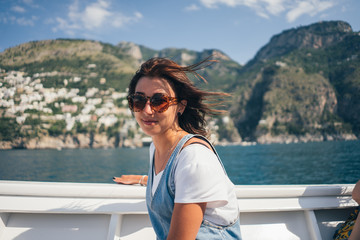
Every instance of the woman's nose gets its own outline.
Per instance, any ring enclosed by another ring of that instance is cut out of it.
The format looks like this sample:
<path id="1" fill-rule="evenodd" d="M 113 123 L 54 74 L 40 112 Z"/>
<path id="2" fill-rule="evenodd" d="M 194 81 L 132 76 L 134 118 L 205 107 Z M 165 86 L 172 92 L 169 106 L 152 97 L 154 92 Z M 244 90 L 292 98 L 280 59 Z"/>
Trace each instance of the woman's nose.
<path id="1" fill-rule="evenodd" d="M 151 115 L 149 114 L 153 114 L 153 111 L 150 104 L 150 101 L 148 100 L 145 105 L 144 109 L 143 110 L 145 113 Z"/>

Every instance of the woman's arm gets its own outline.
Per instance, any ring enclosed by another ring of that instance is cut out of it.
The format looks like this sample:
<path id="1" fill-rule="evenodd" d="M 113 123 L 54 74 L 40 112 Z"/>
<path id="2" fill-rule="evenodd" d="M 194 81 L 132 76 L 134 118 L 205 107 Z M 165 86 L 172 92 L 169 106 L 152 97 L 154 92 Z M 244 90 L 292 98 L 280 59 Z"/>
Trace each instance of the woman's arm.
<path id="1" fill-rule="evenodd" d="M 148 184 L 147 183 L 148 177 L 145 175 L 123 175 L 120 177 L 113 177 L 113 181 L 120 184 L 139 184 L 144 186 Z"/>
<path id="2" fill-rule="evenodd" d="M 356 184 L 352 192 L 352 196 L 353 200 L 355 200 L 360 206 L 360 179 Z"/>
<path id="3" fill-rule="evenodd" d="M 349 238 L 347 239 L 350 240 L 358 240 L 360 237 L 360 213 L 357 218 L 354 226 Z"/>
<path id="4" fill-rule="evenodd" d="M 206 207 L 206 203 L 191 203 L 187 204 L 179 203 L 175 203 L 174 209 L 172 217 L 171 222 L 169 233 L 167 239 L 176 240 L 186 240 L 195 239 L 201 225 Z"/>
<path id="5" fill-rule="evenodd" d="M 360 239 L 360 214 L 358 214 L 356 221 L 351 234 L 349 238 L 349 240 L 355 240 Z M 360 179 L 356 184 L 353 190 L 352 194 L 352 198 L 360 205 Z"/>

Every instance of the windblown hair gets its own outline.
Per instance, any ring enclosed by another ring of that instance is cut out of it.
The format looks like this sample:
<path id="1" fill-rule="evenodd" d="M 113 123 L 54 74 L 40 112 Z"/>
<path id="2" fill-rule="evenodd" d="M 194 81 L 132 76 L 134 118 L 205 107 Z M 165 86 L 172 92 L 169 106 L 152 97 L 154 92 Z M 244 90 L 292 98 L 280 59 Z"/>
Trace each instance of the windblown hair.
<path id="1" fill-rule="evenodd" d="M 202 90 L 196 87 L 192 81 L 188 78 L 187 73 L 193 74 L 196 77 L 206 83 L 206 79 L 196 72 L 207 67 L 217 61 L 213 60 L 209 57 L 198 63 L 188 66 L 180 66 L 175 62 L 166 58 L 152 58 L 143 63 L 140 68 L 133 77 L 129 85 L 128 95 L 134 94 L 136 86 L 141 77 L 145 77 L 165 79 L 172 87 L 179 101 L 187 100 L 187 104 L 183 114 L 179 118 L 179 124 L 182 129 L 190 133 L 205 136 L 207 135 L 205 115 L 218 115 L 225 112 L 214 108 L 220 106 L 222 97 L 229 96 L 229 94 L 218 92 L 210 92 Z"/>

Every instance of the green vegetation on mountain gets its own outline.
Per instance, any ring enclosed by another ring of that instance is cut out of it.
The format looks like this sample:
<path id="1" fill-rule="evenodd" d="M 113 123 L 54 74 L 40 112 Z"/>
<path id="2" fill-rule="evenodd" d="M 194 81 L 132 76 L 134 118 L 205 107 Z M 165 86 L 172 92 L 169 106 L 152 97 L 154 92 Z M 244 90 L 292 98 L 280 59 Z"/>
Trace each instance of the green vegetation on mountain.
<path id="1" fill-rule="evenodd" d="M 307 134 L 324 136 L 325 140 L 329 136 L 336 138 L 348 134 L 360 135 L 359 126 L 360 88 L 359 74 L 360 64 L 360 38 L 359 33 L 353 33 L 349 24 L 342 22 L 324 22 L 289 30 L 273 37 L 269 43 L 263 47 L 249 63 L 244 66 L 238 77 L 240 84 L 232 86 L 236 89 L 231 114 L 242 137 L 249 140 L 256 140 L 262 136 L 290 135 L 303 136 Z"/>
<path id="2" fill-rule="evenodd" d="M 4 117 L 0 118 L 0 141 L 11 141 L 21 136 L 19 123 L 18 125 L 15 120 L 16 119 L 11 118 Z"/>
<path id="3" fill-rule="evenodd" d="M 47 76 L 45 83 L 47 87 L 48 86 L 59 87 L 63 85 L 64 78 L 79 77 L 86 80 L 81 83 L 75 84 L 70 83 L 70 87 L 85 88 L 89 86 L 105 89 L 112 87 L 118 89 L 125 89 L 127 86 L 127 82 L 138 66 L 138 62 L 120 49 L 114 46 L 94 41 L 80 40 L 58 39 L 60 40 L 51 40 L 26 43 L 16 47 L 5 50 L 0 56 L 0 68 L 7 70 L 16 70 L 25 72 L 31 76 L 37 73 L 45 73 L 43 72 L 53 73 L 52 76 Z M 106 78 L 106 83 L 102 84 L 98 83 L 100 78 Z M 46 84 L 50 80 L 51 84 Z"/>

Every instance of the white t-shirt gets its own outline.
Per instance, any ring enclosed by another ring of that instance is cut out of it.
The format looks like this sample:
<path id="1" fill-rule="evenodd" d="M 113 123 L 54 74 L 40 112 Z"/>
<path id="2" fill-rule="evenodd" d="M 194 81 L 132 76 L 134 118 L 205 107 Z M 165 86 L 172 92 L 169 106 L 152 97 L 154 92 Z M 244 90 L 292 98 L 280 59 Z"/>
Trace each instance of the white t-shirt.
<path id="1" fill-rule="evenodd" d="M 238 205 L 233 183 L 230 180 L 225 173 L 217 157 L 212 150 L 201 144 L 191 144 L 182 149 L 179 154 L 174 178 L 175 188 L 175 203 L 194 203 L 207 202 L 207 206 L 204 215 L 204 219 L 213 223 L 224 226 L 232 223 L 238 218 Z M 152 189 L 154 193 L 160 180 L 162 172 L 154 176 Z M 150 156 L 154 156 L 154 144 L 150 148 Z"/>

